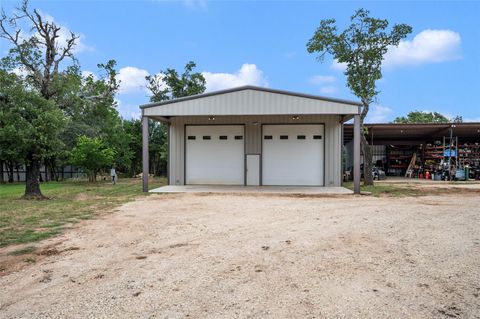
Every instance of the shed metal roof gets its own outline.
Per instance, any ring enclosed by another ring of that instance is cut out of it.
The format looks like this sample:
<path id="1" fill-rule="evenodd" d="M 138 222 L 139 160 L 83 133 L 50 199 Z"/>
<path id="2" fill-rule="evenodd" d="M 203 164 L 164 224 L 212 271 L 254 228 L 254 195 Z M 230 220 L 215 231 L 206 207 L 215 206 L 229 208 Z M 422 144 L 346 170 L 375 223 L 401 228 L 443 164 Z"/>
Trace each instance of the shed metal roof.
<path id="1" fill-rule="evenodd" d="M 434 141 L 450 135 L 450 128 L 452 128 L 452 134 L 462 140 L 462 142 L 480 142 L 480 123 L 476 122 L 465 122 L 463 123 L 437 123 L 415 124 L 387 123 L 369 124 L 365 124 L 368 130 L 367 140 L 375 142 L 373 144 L 414 145 Z M 353 124 L 344 124 L 344 141 L 347 142 L 353 139 Z"/>
<path id="2" fill-rule="evenodd" d="M 338 114 L 345 115 L 358 114 L 361 103 L 353 101 L 325 97 L 313 95 L 273 89 L 251 86 L 244 86 L 235 88 L 196 95 L 155 103 L 151 103 L 140 106 L 145 116 L 184 116 L 207 115 L 262 115 L 301 114 Z"/>

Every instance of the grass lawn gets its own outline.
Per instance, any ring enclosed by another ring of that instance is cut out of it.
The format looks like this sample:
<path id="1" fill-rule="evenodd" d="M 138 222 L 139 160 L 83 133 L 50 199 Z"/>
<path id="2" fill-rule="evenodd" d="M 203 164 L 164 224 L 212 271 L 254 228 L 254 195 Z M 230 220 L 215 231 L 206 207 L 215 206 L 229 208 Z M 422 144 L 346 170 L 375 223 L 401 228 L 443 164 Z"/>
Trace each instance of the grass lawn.
<path id="1" fill-rule="evenodd" d="M 377 182 L 375 185 L 370 185 L 366 186 L 361 183 L 361 192 L 369 194 L 373 196 L 384 196 L 382 195 L 398 197 L 405 196 L 416 196 L 421 195 L 418 190 L 414 187 L 408 185 L 388 184 L 382 184 Z M 353 190 L 353 182 L 346 182 L 342 185 L 346 188 Z"/>
<path id="2" fill-rule="evenodd" d="M 95 183 L 89 183 L 81 181 L 55 182 L 42 183 L 41 188 L 44 195 L 50 198 L 49 200 L 26 200 L 20 199 L 24 192 L 25 183 L 5 184 L 0 186 L 0 247 L 15 244 L 33 242 L 54 236 L 60 233 L 71 224 L 87 219 L 141 196 L 147 196 L 141 190 L 141 179 L 120 179 L 116 185 L 103 181 Z M 150 187 L 158 187 L 166 183 L 166 178 L 156 178 L 149 181 Z"/>

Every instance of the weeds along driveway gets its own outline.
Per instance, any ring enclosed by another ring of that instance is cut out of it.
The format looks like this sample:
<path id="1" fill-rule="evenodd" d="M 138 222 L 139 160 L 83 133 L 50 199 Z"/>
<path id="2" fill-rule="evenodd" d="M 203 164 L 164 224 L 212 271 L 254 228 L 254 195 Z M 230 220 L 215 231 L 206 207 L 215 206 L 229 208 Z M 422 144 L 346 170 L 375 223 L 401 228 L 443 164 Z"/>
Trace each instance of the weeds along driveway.
<path id="1" fill-rule="evenodd" d="M 471 195 L 384 198 L 347 196 L 334 198 L 303 198 L 279 196 L 177 194 L 152 196 L 123 205 L 116 213 L 92 220 L 49 241 L 49 246 L 44 249 L 47 257 L 28 267 L 0 278 L 0 311 L 5 318 L 31 318 L 46 317 L 69 318 L 89 317 L 132 318 L 156 317 L 163 318 L 329 318 L 337 317 L 354 318 L 402 317 L 419 318 L 455 317 L 476 318 L 480 312 L 480 195 Z"/>

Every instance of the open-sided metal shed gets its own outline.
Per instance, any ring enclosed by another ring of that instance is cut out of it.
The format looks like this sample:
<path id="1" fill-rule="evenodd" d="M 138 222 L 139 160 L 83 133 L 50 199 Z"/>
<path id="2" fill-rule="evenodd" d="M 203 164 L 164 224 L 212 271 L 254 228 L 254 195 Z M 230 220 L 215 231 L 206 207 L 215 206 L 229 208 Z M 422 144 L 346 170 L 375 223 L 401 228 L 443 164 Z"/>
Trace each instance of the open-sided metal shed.
<path id="1" fill-rule="evenodd" d="M 142 105 L 144 191 L 148 191 L 148 120 L 156 120 L 168 125 L 168 184 L 173 185 L 213 184 L 218 185 L 247 185 L 342 186 L 342 163 L 343 123 L 354 117 L 358 124 L 361 103 L 344 100 L 251 86 L 236 88 L 197 95 L 156 103 Z M 356 137 L 357 153 L 359 154 L 359 133 Z M 359 182 L 360 174 L 359 167 L 356 182 L 359 192 Z"/>

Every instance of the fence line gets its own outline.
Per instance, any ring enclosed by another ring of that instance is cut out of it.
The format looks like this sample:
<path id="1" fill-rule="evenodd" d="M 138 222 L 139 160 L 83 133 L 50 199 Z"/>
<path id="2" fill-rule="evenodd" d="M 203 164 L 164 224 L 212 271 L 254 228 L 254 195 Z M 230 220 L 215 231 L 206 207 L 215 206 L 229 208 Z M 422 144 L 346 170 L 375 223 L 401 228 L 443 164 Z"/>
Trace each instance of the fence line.
<path id="1" fill-rule="evenodd" d="M 64 179 L 84 177 L 86 173 L 79 168 L 74 167 L 70 166 L 65 166 L 63 167 L 58 167 L 56 170 L 56 174 L 59 179 Z M 24 165 L 19 167 L 14 167 L 13 172 L 13 182 L 24 182 L 26 179 L 26 170 Z M 0 165 L 0 178 L 3 174 L 3 181 L 8 183 L 9 177 L 9 171 L 5 165 Z M 40 170 L 41 178 L 44 181 L 50 180 L 50 170 L 47 170 L 43 165 Z"/>

